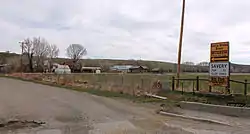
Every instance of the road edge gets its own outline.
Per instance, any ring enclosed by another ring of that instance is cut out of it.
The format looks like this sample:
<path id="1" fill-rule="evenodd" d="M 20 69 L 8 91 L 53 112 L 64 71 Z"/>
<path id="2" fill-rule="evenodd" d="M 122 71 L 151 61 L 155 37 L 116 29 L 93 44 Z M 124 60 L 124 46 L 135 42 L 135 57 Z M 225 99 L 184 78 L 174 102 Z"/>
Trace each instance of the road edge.
<path id="1" fill-rule="evenodd" d="M 231 125 L 227 123 L 214 120 L 204 118 L 200 118 L 196 117 L 188 116 L 177 114 L 167 112 L 161 111 L 158 113 L 161 115 L 173 117 L 177 117 L 179 118 L 191 120 L 196 121 L 202 122 L 215 124 L 227 126 L 231 126 Z"/>

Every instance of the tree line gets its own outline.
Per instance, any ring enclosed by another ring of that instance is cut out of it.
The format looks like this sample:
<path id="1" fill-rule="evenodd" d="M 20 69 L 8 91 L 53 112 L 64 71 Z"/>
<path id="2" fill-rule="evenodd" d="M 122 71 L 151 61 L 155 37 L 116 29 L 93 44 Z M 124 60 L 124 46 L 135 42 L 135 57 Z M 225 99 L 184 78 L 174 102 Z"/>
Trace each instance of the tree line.
<path id="1" fill-rule="evenodd" d="M 81 71 L 82 65 L 87 66 L 99 66 L 105 71 L 109 71 L 110 66 L 115 65 L 125 65 L 123 64 L 136 65 L 147 66 L 151 70 L 157 68 L 166 72 L 174 72 L 176 67 L 172 66 L 173 65 L 158 64 L 158 62 L 140 61 L 130 60 L 126 60 L 118 62 L 114 62 L 105 60 L 89 60 L 85 59 L 83 64 L 79 61 L 83 56 L 87 54 L 87 49 L 80 44 L 71 44 L 67 47 L 66 52 L 66 56 L 71 60 L 60 58 L 58 58 L 60 51 L 59 47 L 55 44 L 51 43 L 44 38 L 40 37 L 35 37 L 31 38 L 27 38 L 20 42 L 22 51 L 21 60 L 19 55 L 12 54 L 7 51 L 8 55 L 13 55 L 15 56 L 8 57 L 0 55 L 0 64 L 4 64 L 6 63 L 12 66 L 11 70 L 14 72 L 42 72 L 46 70 L 50 72 L 52 71 L 52 64 L 55 62 L 61 64 L 67 64 L 71 68 L 72 72 L 77 72 Z M 184 62 L 181 67 L 182 72 L 208 72 L 208 68 L 209 62 L 201 62 L 197 64 L 190 62 Z"/>
<path id="2" fill-rule="evenodd" d="M 201 62 L 197 64 L 193 63 L 195 62 L 186 61 L 188 62 L 183 62 L 181 68 L 182 71 L 185 72 L 201 72 L 205 73 L 209 72 L 209 62 Z"/>
<path id="3" fill-rule="evenodd" d="M 45 38 L 37 37 L 32 37 L 34 38 L 29 38 L 23 39 L 25 40 L 19 43 L 21 43 L 22 55 L 22 60 L 26 58 L 27 58 L 28 62 L 28 72 L 32 72 L 36 71 L 37 72 L 41 72 L 45 70 L 43 69 L 48 69 L 48 71 L 51 71 L 52 66 L 53 62 L 53 59 L 57 58 L 59 55 L 60 50 L 56 44 L 52 44 L 48 42 Z M 87 51 L 85 47 L 80 44 L 70 44 L 66 50 L 66 54 L 71 60 L 70 66 L 73 70 L 75 66 L 82 57 L 83 56 L 87 54 Z M 22 62 L 21 65 L 22 71 L 24 71 L 22 67 L 25 66 Z M 45 61 L 47 61 L 47 66 L 45 65 Z"/>

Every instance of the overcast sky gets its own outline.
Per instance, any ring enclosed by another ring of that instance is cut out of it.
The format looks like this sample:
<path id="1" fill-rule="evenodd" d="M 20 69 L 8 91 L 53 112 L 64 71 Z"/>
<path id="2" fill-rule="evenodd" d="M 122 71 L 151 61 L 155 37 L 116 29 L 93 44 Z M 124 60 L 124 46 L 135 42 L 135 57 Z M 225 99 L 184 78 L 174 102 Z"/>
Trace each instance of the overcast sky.
<path id="1" fill-rule="evenodd" d="M 60 49 L 60 56 L 65 58 L 65 51 L 68 45 L 72 43 L 77 43 L 81 44 L 87 48 L 89 54 L 84 58 L 108 58 L 131 59 L 156 60 L 172 62 L 177 62 L 177 51 L 181 13 L 181 0 L 1 0 L 0 5 L 0 51 L 10 51 L 20 53 L 20 48 L 18 42 L 28 37 L 39 36 L 46 38 L 51 43 L 57 44 Z M 232 62 L 239 63 L 250 64 L 250 19 L 249 15 L 250 11 L 250 0 L 186 0 L 186 10 L 182 61 L 190 61 L 197 62 L 209 60 L 209 43 L 217 41 L 230 41 L 230 56 Z"/>

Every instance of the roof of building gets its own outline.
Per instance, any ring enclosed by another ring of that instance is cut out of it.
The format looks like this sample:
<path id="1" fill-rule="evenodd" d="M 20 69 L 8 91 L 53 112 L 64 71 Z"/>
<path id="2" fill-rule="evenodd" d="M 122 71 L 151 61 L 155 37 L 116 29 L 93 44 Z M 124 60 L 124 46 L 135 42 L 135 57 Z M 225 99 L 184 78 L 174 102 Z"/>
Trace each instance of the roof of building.
<path id="1" fill-rule="evenodd" d="M 84 69 L 97 70 L 101 70 L 101 67 L 82 67 L 82 71 Z"/>
<path id="2" fill-rule="evenodd" d="M 116 65 L 109 68 L 112 70 L 128 70 L 132 67 L 134 66 L 131 65 Z"/>
<path id="3" fill-rule="evenodd" d="M 140 68 L 144 69 L 148 69 L 148 67 L 146 66 L 133 66 L 129 69 L 136 69 Z"/>

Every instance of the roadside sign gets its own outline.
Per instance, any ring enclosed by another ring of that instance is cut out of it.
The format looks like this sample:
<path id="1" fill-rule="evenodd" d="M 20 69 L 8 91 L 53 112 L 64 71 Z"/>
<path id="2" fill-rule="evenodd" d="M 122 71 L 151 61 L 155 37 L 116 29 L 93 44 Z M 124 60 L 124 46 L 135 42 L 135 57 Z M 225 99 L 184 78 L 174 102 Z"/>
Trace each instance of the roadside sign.
<path id="1" fill-rule="evenodd" d="M 209 72 L 210 78 L 210 85 L 215 86 L 224 86 L 229 88 L 230 67 L 229 58 L 229 42 L 217 42 L 215 43 L 211 43 L 210 54 L 210 68 Z"/>
<path id="2" fill-rule="evenodd" d="M 228 77 L 229 75 L 229 62 L 213 62 L 211 63 L 210 64 L 210 76 L 215 77 L 213 76 L 218 77 Z"/>
<path id="3" fill-rule="evenodd" d="M 210 62 L 223 61 L 229 61 L 229 42 L 219 42 L 215 43 L 211 43 L 211 47 L 210 58 Z"/>
<path id="4" fill-rule="evenodd" d="M 229 81 L 228 77 L 211 77 L 211 81 L 210 85 L 213 86 L 222 86 L 227 87 L 228 85 L 228 79 Z"/>

